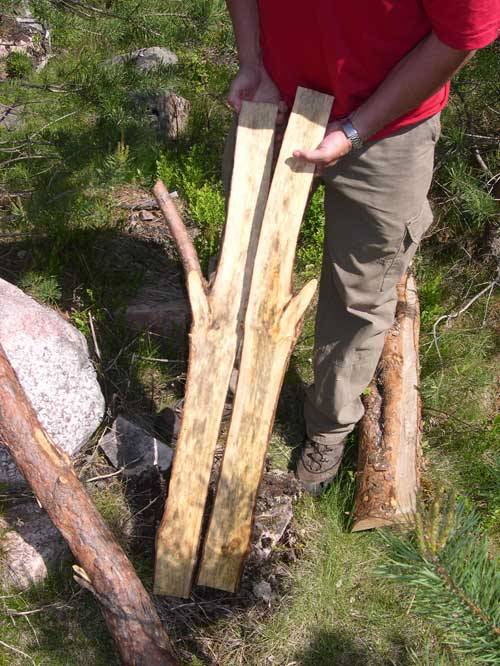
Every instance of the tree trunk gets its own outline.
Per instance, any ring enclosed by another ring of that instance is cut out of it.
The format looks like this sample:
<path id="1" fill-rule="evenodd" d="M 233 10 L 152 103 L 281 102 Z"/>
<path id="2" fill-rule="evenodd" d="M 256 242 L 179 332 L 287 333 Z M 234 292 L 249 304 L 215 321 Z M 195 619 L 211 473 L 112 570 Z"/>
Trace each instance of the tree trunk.
<path id="1" fill-rule="evenodd" d="M 69 457 L 52 442 L 44 431 L 33 408 L 26 397 L 17 377 L 0 344 L 0 439 L 9 451 L 41 504 L 66 541 L 81 567 L 74 567 L 77 581 L 93 592 L 99 602 L 108 627 L 115 641 L 123 664 L 131 666 L 172 666 L 178 664 L 169 641 L 152 602 L 127 557 L 116 541 L 76 476 Z"/>
<path id="2" fill-rule="evenodd" d="M 228 437 L 222 463 L 216 498 L 204 546 L 198 584 L 234 591 L 238 586 L 245 558 L 250 546 L 254 508 L 279 395 L 288 360 L 298 335 L 303 315 L 315 291 L 316 279 L 310 282 L 294 297 L 291 286 L 296 243 L 314 172 L 314 165 L 292 158 L 293 149 L 316 146 L 322 140 L 332 105 L 332 97 L 299 88 L 288 124 L 275 171 L 265 212 L 256 256 L 244 326 L 242 356 Z"/>
<path id="3" fill-rule="evenodd" d="M 412 522 L 416 507 L 416 501 L 419 484 L 419 471 L 421 436 L 421 406 L 419 392 L 419 306 L 416 285 L 412 276 L 406 277 L 397 287 L 398 299 L 395 323 L 387 334 L 382 354 L 374 377 L 363 399 L 366 411 L 359 428 L 359 452 L 353 532 L 397 523 Z"/>
<path id="4" fill-rule="evenodd" d="M 202 524 L 214 455 L 226 398 L 237 351 L 239 324 L 248 288 L 245 283 L 252 270 L 256 247 L 269 186 L 274 132 L 277 109 L 274 105 L 244 103 L 239 118 L 230 198 L 222 252 L 213 286 L 208 290 L 202 276 L 195 250 L 180 218 L 162 183 L 157 183 L 154 191 L 177 245 L 185 268 L 193 320 L 190 336 L 189 365 L 181 428 L 178 438 L 165 510 L 158 533 L 154 588 L 156 593 L 186 597 L 190 595 L 198 554 Z"/>

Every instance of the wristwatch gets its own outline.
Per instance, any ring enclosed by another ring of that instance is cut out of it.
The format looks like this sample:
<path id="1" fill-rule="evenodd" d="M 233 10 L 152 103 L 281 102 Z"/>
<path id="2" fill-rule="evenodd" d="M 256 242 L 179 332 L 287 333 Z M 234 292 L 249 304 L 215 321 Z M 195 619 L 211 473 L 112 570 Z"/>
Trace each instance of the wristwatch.
<path id="1" fill-rule="evenodd" d="M 356 129 L 353 125 L 351 121 L 347 118 L 340 122 L 342 130 L 346 136 L 351 142 L 353 149 L 361 149 L 364 145 L 364 144 Z"/>

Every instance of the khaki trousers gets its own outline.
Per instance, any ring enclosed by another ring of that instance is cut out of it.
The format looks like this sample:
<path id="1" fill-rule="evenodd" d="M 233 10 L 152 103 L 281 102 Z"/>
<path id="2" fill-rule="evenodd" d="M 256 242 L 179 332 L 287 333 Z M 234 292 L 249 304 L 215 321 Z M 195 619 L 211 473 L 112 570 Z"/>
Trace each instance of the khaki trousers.
<path id="1" fill-rule="evenodd" d="M 435 146 L 441 131 L 438 115 L 384 138 L 368 143 L 361 151 L 354 151 L 323 172 L 321 178 L 325 185 L 325 236 L 315 333 L 314 384 L 307 390 L 305 408 L 307 434 L 313 440 L 333 446 L 351 432 L 364 411 L 360 396 L 373 377 L 382 349 L 386 332 L 393 323 L 396 304 L 396 286 L 411 262 L 422 236 L 432 222 L 432 214 L 427 197 L 432 178 Z M 225 185 L 229 183 L 234 149 L 234 128 L 227 140 L 223 169 Z"/>

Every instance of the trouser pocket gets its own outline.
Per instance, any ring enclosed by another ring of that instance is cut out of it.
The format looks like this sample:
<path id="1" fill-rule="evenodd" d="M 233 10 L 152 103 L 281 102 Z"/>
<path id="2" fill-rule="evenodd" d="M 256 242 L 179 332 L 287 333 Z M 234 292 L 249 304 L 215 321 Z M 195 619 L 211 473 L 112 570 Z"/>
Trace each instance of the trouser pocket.
<path id="1" fill-rule="evenodd" d="M 415 217 L 409 220 L 405 226 L 398 250 L 393 256 L 385 260 L 383 273 L 380 285 L 380 292 L 393 288 L 402 277 L 413 257 L 425 232 L 430 226 L 433 220 L 433 213 L 427 200 L 419 214 Z"/>

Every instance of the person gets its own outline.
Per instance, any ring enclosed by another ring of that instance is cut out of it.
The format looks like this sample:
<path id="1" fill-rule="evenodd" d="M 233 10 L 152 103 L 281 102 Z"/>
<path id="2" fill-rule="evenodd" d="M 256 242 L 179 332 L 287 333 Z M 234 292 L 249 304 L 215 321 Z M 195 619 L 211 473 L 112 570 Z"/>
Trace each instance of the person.
<path id="1" fill-rule="evenodd" d="M 317 495 L 335 478 L 348 436 L 364 413 L 360 396 L 373 377 L 382 350 L 385 334 L 394 320 L 397 284 L 408 267 L 424 234 L 433 220 L 427 196 L 432 179 L 434 151 L 440 132 L 440 113 L 448 101 L 450 79 L 475 53 L 498 37 L 500 0 L 315 0 L 307 4 L 299 0 L 226 0 L 235 33 L 240 68 L 230 87 L 228 101 L 237 113 L 245 99 L 279 104 L 277 135 L 281 134 L 298 85 L 335 96 L 332 113 L 323 141 L 317 147 L 297 146 L 294 156 L 315 164 L 325 187 L 325 238 L 315 330 L 314 383 L 307 391 L 305 405 L 306 437 L 296 469 L 297 476 L 307 490 Z"/>

